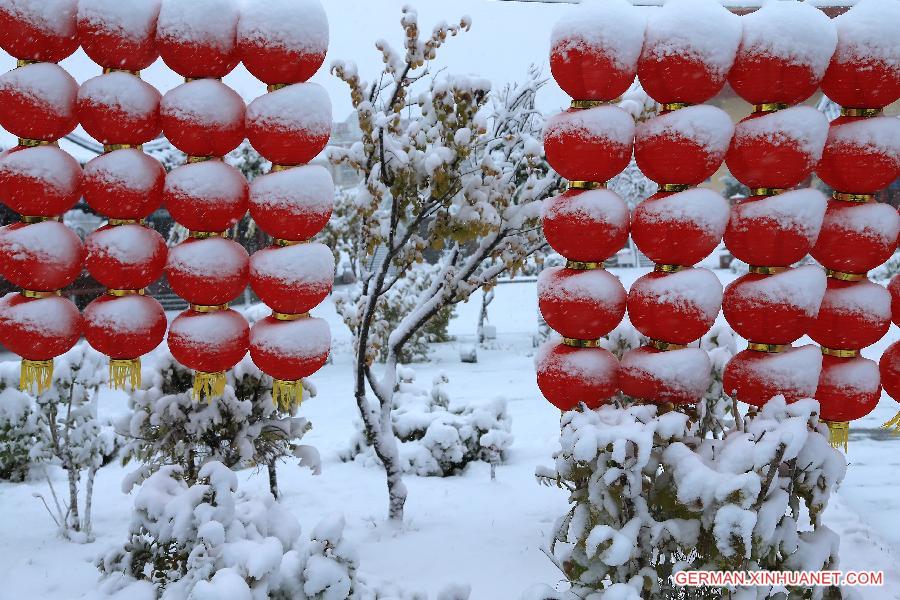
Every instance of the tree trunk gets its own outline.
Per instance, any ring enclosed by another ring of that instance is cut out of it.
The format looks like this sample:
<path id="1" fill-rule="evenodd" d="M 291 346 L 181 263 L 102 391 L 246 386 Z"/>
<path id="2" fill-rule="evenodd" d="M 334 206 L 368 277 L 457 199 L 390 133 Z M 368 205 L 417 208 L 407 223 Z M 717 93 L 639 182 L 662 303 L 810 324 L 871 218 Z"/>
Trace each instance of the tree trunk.
<path id="1" fill-rule="evenodd" d="M 267 465 L 268 476 L 270 492 L 276 499 L 280 498 L 277 479 L 277 460 L 274 458 L 269 461 Z"/>
<path id="2" fill-rule="evenodd" d="M 481 310 L 479 316 L 477 328 L 478 343 L 481 344 L 484 342 L 484 335 L 483 328 L 488 316 L 488 307 L 494 298 L 494 289 L 486 290 L 482 287 L 482 297 Z"/>
<path id="3" fill-rule="evenodd" d="M 84 521 L 84 525 L 83 530 L 89 541 L 93 541 L 92 528 L 92 504 L 93 486 L 98 468 L 93 465 L 89 470 L 87 478 L 85 490 L 86 496 L 85 500 Z"/>
<path id="4" fill-rule="evenodd" d="M 70 459 L 65 467 L 67 472 L 70 497 L 67 522 L 69 527 L 76 532 L 81 530 L 81 525 L 78 506 L 78 474 L 77 470 L 73 468 Z"/>

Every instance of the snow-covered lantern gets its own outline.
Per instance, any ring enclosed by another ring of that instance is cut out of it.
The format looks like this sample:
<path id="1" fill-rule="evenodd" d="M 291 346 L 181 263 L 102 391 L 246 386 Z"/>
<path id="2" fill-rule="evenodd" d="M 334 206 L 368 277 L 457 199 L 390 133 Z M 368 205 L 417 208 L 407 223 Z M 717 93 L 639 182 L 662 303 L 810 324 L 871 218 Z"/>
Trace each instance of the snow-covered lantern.
<path id="1" fill-rule="evenodd" d="M 91 233 L 85 241 L 86 258 L 85 265 L 91 276 L 98 282 L 110 290 L 142 290 L 160 278 L 166 263 L 167 247 L 164 238 L 154 230 L 136 223 L 125 223 L 118 225 L 106 225 Z"/>
<path id="2" fill-rule="evenodd" d="M 0 154 L 0 201 L 18 214 L 30 217 L 51 217 L 65 213 L 75 205 L 81 196 L 82 167 L 68 153 L 51 144 L 33 147 L 17 147 Z"/>
<path id="3" fill-rule="evenodd" d="M 564 91 L 578 102 L 594 102 L 611 101 L 622 95 L 634 81 L 637 70 L 637 64 L 643 44 L 646 20 L 641 11 L 625 0 L 609 0 L 604 2 L 582 5 L 557 22 L 552 32 L 550 62 L 553 77 Z"/>
<path id="4" fill-rule="evenodd" d="M 895 208 L 889 205 L 868 200 L 859 202 L 830 199 L 828 203 L 821 229 L 810 255 L 826 268 L 836 272 L 862 275 L 882 264 L 893 255 L 897 247 L 897 239 L 900 232 L 900 219 Z"/>
<path id="5" fill-rule="evenodd" d="M 900 175 L 900 120 L 894 117 L 841 116 L 832 121 L 823 153 L 816 172 L 824 182 L 834 189 L 837 199 L 860 200 L 886 187 Z"/>
<path id="6" fill-rule="evenodd" d="M 630 350 L 622 357 L 619 375 L 619 386 L 623 394 L 640 401 L 644 401 L 664 406 L 672 406 L 693 404 L 699 401 L 707 390 L 711 382 L 711 363 L 708 354 L 703 349 L 670 344 L 645 346 Z"/>
<path id="7" fill-rule="evenodd" d="M 884 352 L 879 362 L 880 380 L 884 390 L 888 395 L 896 400 L 900 399 L 900 340 L 890 345 Z M 900 411 L 893 418 L 884 423 L 883 427 L 900 431 Z"/>
<path id="8" fill-rule="evenodd" d="M 214 160 L 186 164 L 171 170 L 166 177 L 163 193 L 163 203 L 173 219 L 188 230 L 196 232 L 224 232 L 238 223 L 247 213 L 249 193 L 249 186 L 243 174 L 232 166 L 222 161 Z"/>
<path id="9" fill-rule="evenodd" d="M 617 106 L 601 106 L 587 109 L 571 109 L 556 115 L 548 120 L 544 130 L 544 145 L 547 161 L 561 176 L 570 181 L 570 188 L 589 189 L 599 187 L 626 168 L 630 160 L 634 143 L 634 121 L 631 115 Z"/>
<path id="10" fill-rule="evenodd" d="M 848 448 L 850 422 L 864 417 L 873 411 L 877 405 L 882 392 L 878 363 L 859 356 L 824 354 L 822 358 L 822 369 L 815 395 L 820 405 L 820 417 L 829 426 L 831 446 Z"/>
<path id="11" fill-rule="evenodd" d="M 249 212 L 258 227 L 276 239 L 292 241 L 304 241 L 312 238 L 326 226 L 332 214 L 334 198 L 334 185 L 331 175 L 325 167 L 318 165 L 306 165 L 288 169 L 278 170 L 255 178 L 250 185 L 249 202 Z"/>
<path id="12" fill-rule="evenodd" d="M 78 124 L 76 106 L 78 85 L 72 77 L 58 65 L 47 63 L 34 63 L 21 66 L 0 76 L 0 126 L 19 138 L 19 146 L 34 146 L 55 141 L 70 133 Z"/>
<path id="13" fill-rule="evenodd" d="M 78 236 L 62 223 L 52 220 L 45 220 L 31 224 L 17 223 L 0 228 L 0 274 L 12 284 L 22 289 L 38 292 L 55 292 L 73 283 L 80 273 L 84 256 L 84 249 Z"/>
<path id="14" fill-rule="evenodd" d="M 85 165 L 82 183 L 82 193 L 87 204 L 97 212 L 112 219 L 136 221 L 147 217 L 161 205 L 163 188 L 165 180 L 165 170 L 160 162 L 145 154 L 137 148 L 121 148 L 96 157 Z"/>
<path id="15" fill-rule="evenodd" d="M 157 21 L 160 10 L 160 0 L 79 0 L 77 18 L 78 35 L 81 46 L 90 59 L 106 69 L 137 72 L 151 65 L 158 57 L 155 38 Z"/>
<path id="16" fill-rule="evenodd" d="M 648 20 L 643 48 L 638 65 L 638 78 L 648 95 L 663 105 L 664 110 L 705 102 L 714 96 L 723 88 L 741 40 L 742 28 L 740 19 L 719 3 L 706 0 L 672 0 L 652 12 Z"/>
<path id="17" fill-rule="evenodd" d="M 322 302 L 332 291 L 335 270 L 333 253 L 326 245 L 314 242 L 281 242 L 255 252 L 250 261 L 250 280 L 252 288 L 262 301 L 276 313 L 299 315 L 307 313 Z"/>
<path id="18" fill-rule="evenodd" d="M 610 399 L 619 388 L 619 361 L 606 349 L 599 347 L 599 342 L 595 340 L 591 342 L 586 341 L 581 344 L 561 343 L 556 340 L 549 340 L 538 350 L 535 360 L 537 375 L 537 383 L 541 392 L 548 401 L 562 411 L 576 409 L 582 404 L 591 409 L 596 409 Z"/>
<path id="19" fill-rule="evenodd" d="M 588 263 L 601 263 L 625 246 L 629 231 L 629 210 L 621 196 L 610 190 L 604 189 L 583 190 L 571 189 L 544 202 L 542 213 L 542 223 L 545 236 L 550 246 L 561 255 L 572 261 Z"/>
<path id="20" fill-rule="evenodd" d="M 233 70 L 240 61 L 237 44 L 237 27 L 240 14 L 237 0 L 193 0 L 189 2 L 182 0 L 163 0 L 156 27 L 156 42 L 161 57 L 168 67 L 183 77 L 192 79 L 207 78 L 222 78 Z M 264 12 L 270 9 L 267 4 L 258 9 Z"/>
<path id="21" fill-rule="evenodd" d="M 238 147 L 245 137 L 245 105 L 241 97 L 233 90 L 220 81 L 213 79 L 201 79 L 187 82 L 164 94 L 160 107 L 160 116 L 163 133 L 174 146 L 189 156 L 189 161 L 212 157 L 222 157 Z"/>
<path id="22" fill-rule="evenodd" d="M 589 340 L 598 340 L 614 329 L 624 317 L 626 308 L 626 292 L 619 279 L 604 269 L 581 269 L 555 267 L 542 270 L 538 279 L 539 309 L 547 324 L 566 339 Z"/>
<path id="23" fill-rule="evenodd" d="M 740 352 L 732 358 L 726 366 L 723 376 L 723 391 L 734 399 L 759 409 L 774 396 L 781 395 L 789 402 L 815 396 L 822 367 L 822 354 L 815 345 L 806 345 L 801 347 L 782 349 L 770 347 L 771 351 L 755 346 Z"/>
<path id="24" fill-rule="evenodd" d="M 170 284 L 175 293 L 193 305 L 204 306 L 220 306 L 232 301 L 243 292 L 247 284 L 249 271 L 249 257 L 245 249 L 237 242 L 218 235 L 192 237 L 170 249 L 165 271 Z"/>
<path id="25" fill-rule="evenodd" d="M 332 123 L 331 103 L 326 90 L 316 83 L 299 83 L 272 90 L 251 102 L 247 109 L 246 125 L 248 141 L 263 156 L 277 165 L 290 166 L 306 164 L 316 157 L 326 146 L 330 138 Z"/>
<path id="26" fill-rule="evenodd" d="M 158 136 L 161 131 L 159 116 L 159 109 L 161 94 L 151 85 L 132 74 L 121 72 L 111 72 L 87 80 L 79 89 L 77 103 L 79 121 L 87 133 L 103 145 L 136 146 L 150 141 Z"/>
<path id="27" fill-rule="evenodd" d="M 79 45 L 76 27 L 76 15 L 78 0 L 0 0 L 0 47 L 14 57 L 25 61 L 57 63 L 74 53 Z"/>

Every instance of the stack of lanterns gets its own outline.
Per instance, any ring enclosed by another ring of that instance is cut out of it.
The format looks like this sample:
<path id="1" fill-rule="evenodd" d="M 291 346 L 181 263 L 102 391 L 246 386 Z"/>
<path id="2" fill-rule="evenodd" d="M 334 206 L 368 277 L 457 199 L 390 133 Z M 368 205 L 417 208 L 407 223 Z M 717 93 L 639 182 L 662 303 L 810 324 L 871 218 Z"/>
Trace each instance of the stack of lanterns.
<path id="1" fill-rule="evenodd" d="M 721 307 L 722 285 L 711 271 L 693 266 L 711 253 L 720 242 L 728 221 L 728 203 L 714 191 L 695 188 L 720 168 L 734 129 L 728 115 L 715 107 L 696 104 L 706 102 L 722 89 L 740 39 L 739 19 L 718 4 L 676 0 L 655 12 L 648 21 L 646 38 L 637 73 L 646 92 L 663 107 L 659 115 L 639 124 L 636 131 L 635 158 L 644 175 L 659 184 L 659 192 L 637 205 L 632 217 L 632 236 L 636 246 L 656 264 L 653 272 L 638 279 L 629 290 L 628 315 L 635 328 L 651 340 L 649 345 L 629 351 L 623 356 L 620 386 L 623 393 L 636 399 L 669 405 L 697 403 L 710 384 L 711 365 L 706 351 L 689 346 L 710 329 Z M 697 44 L 695 40 L 710 40 L 708 44 Z"/>
<path id="2" fill-rule="evenodd" d="M 625 169 L 633 151 L 634 119 L 619 107 L 607 105 L 626 91 L 634 79 L 646 24 L 641 15 L 624 0 L 605 2 L 603 9 L 584 8 L 555 27 L 551 62 L 554 76 L 564 90 L 574 97 L 571 109 L 549 120 L 544 134 L 547 160 L 569 182 L 567 192 L 549 200 L 544 209 L 543 224 L 548 243 L 568 261 L 564 268 L 544 269 L 538 281 L 539 307 L 548 325 L 563 336 L 562 341 L 550 340 L 541 348 L 536 360 L 539 387 L 546 398 L 563 411 L 582 405 L 595 409 L 618 390 L 618 360 L 600 345 L 600 338 L 613 330 L 624 317 L 627 296 L 620 280 L 603 269 L 603 262 L 624 246 L 628 235 L 628 209 L 621 197 L 605 188 L 605 182 Z"/>
<path id="3" fill-rule="evenodd" d="M 22 290 L 0 298 L 0 343 L 22 357 L 20 387 L 45 391 L 52 381 L 53 359 L 69 350 L 78 340 L 82 331 L 82 319 L 76 307 L 70 300 L 60 297 L 60 290 L 73 282 L 80 274 L 84 250 L 78 237 L 60 222 L 61 216 L 76 203 L 80 196 L 82 172 L 78 162 L 57 147 L 56 141 L 71 132 L 77 124 L 76 103 L 78 84 L 57 63 L 77 50 L 75 0 L 57 0 L 44 3 L 5 3 L 0 6 L 0 47 L 18 59 L 18 67 L 0 77 L 0 126 L 19 138 L 17 146 L 0 156 L 0 200 L 20 215 L 20 222 L 0 229 L 0 274 Z"/>
<path id="4" fill-rule="evenodd" d="M 249 337 L 250 353 L 255 364 L 274 379 L 273 400 L 286 410 L 303 399 L 302 380 L 322 367 L 330 351 L 330 331 L 326 321 L 309 316 L 309 311 L 323 301 L 332 290 L 335 260 L 328 246 L 310 240 L 325 227 L 331 215 L 334 189 L 330 174 L 324 167 L 306 165 L 325 148 L 330 136 L 332 118 L 329 98 L 323 87 L 307 81 L 324 62 L 328 41 L 328 23 L 323 7 L 313 0 L 280 0 L 268 4 L 266 12 L 242 14 L 238 30 L 238 46 L 244 64 L 252 74 L 268 85 L 268 93 L 254 100 L 247 108 L 247 135 L 254 148 L 273 164 L 270 173 L 254 179 L 250 189 L 250 212 L 258 227 L 273 238 L 273 245 L 255 252 L 250 261 L 250 284 L 255 293 L 272 309 L 272 315 L 255 323 Z"/>
<path id="5" fill-rule="evenodd" d="M 162 236 L 141 222 L 161 205 L 165 172 L 160 163 L 142 152 L 141 145 L 155 138 L 161 131 L 159 116 L 160 92 L 140 78 L 140 71 L 158 58 L 154 38 L 159 3 L 110 2 L 105 0 L 81 0 L 78 12 L 79 37 L 87 55 L 103 68 L 103 74 L 84 82 L 78 93 L 78 116 L 85 131 L 104 146 L 104 154 L 88 162 L 84 169 L 83 195 L 89 206 L 108 219 L 108 224 L 92 233 L 86 241 L 86 267 L 92 277 L 107 288 L 107 292 L 84 309 L 84 335 L 91 346 L 110 357 L 110 382 L 112 387 L 137 389 L 141 382 L 140 357 L 156 348 L 164 337 L 167 325 L 164 310 L 157 300 L 144 295 L 144 289 L 161 277 L 168 249 Z"/>
<path id="6" fill-rule="evenodd" d="M 727 394 L 754 407 L 759 407 L 779 393 L 789 401 L 815 395 L 822 363 L 821 353 L 812 345 L 793 348 L 791 344 L 809 332 L 825 292 L 825 273 L 817 266 L 790 267 L 808 255 L 819 234 L 825 212 L 825 197 L 814 189 L 791 190 L 809 177 L 821 157 L 828 126 L 826 116 L 812 107 L 794 105 L 809 98 L 819 86 L 838 40 L 833 23 L 824 13 L 805 3 L 773 2 L 743 17 L 743 38 L 729 80 L 734 90 L 754 107 L 754 112 L 738 124 L 725 161 L 736 179 L 750 188 L 750 196 L 736 201 L 724 240 L 732 255 L 750 265 L 750 272 L 727 286 L 722 309 L 731 327 L 748 341 L 748 348 L 735 356 L 726 367 L 723 385 Z"/>
<path id="7" fill-rule="evenodd" d="M 900 119 L 880 116 L 882 108 L 900 98 L 900 51 L 895 43 L 883 43 L 896 35 L 893 25 L 900 19 L 900 5 L 866 0 L 834 20 L 839 42 L 821 84 L 824 94 L 842 106 L 841 116 L 832 121 L 817 172 L 822 180 L 835 190 L 827 208 L 821 232 L 811 254 L 827 270 L 828 286 L 818 314 L 808 335 L 822 347 L 823 364 L 816 397 L 821 405 L 821 417 L 831 426 L 833 442 L 846 446 L 849 422 L 869 414 L 875 408 L 881 393 L 879 372 L 875 362 L 861 357 L 859 351 L 883 338 L 891 323 L 891 293 L 867 279 L 867 272 L 888 260 L 896 250 L 900 221 L 895 208 L 874 201 L 874 193 L 886 187 L 900 175 Z"/>

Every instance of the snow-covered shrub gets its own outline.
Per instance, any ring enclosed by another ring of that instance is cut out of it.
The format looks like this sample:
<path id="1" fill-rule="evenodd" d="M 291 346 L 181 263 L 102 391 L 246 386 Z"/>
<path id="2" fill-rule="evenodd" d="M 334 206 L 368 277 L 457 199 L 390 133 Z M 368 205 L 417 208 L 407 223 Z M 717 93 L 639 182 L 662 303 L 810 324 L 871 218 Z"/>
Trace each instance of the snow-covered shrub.
<path id="1" fill-rule="evenodd" d="M 366 590 L 356 576 L 358 559 L 354 550 L 343 537 L 344 522 L 341 517 L 329 517 L 314 528 L 309 538 L 301 538 L 301 528 L 294 516 L 280 505 L 271 494 L 252 495 L 238 491 L 236 474 L 220 462 L 212 461 L 200 468 L 198 482 L 190 486 L 185 482 L 180 466 L 164 466 L 143 483 L 135 499 L 134 511 L 127 541 L 109 551 L 95 562 L 102 575 L 102 591 L 109 594 L 123 592 L 122 597 L 150 588 L 153 597 L 168 600 L 274 599 L 285 600 L 344 600 L 357 597 Z"/>
<path id="2" fill-rule="evenodd" d="M 116 423 L 116 429 L 126 441 L 122 460 L 127 464 L 132 458 L 142 463 L 142 467 L 130 475 L 128 483 L 145 478 L 164 465 L 180 465 L 183 470 L 183 477 L 190 483 L 195 483 L 200 466 L 210 461 L 219 461 L 229 466 L 267 466 L 273 479 L 272 492 L 278 492 L 274 482 L 274 465 L 279 459 L 291 455 L 297 456 L 306 465 L 318 471 L 318 456 L 314 449 L 297 443 L 311 427 L 307 419 L 280 412 L 274 405 L 271 396 L 272 380 L 256 368 L 248 356 L 229 372 L 224 395 L 209 402 L 197 402 L 191 395 L 192 372 L 178 364 L 167 351 L 155 355 L 155 362 L 146 365 L 143 371 L 143 388 L 133 393 L 129 401 L 131 412 L 122 416 Z"/>
<path id="3" fill-rule="evenodd" d="M 831 492 L 844 476 L 846 465 L 842 455 L 830 447 L 814 400 L 802 400 L 788 405 L 779 395 L 755 414 L 738 421 L 718 439 L 701 433 L 699 424 L 678 410 L 659 415 L 654 405 L 605 406 L 596 411 L 569 411 L 562 417 L 561 448 L 555 455 L 555 469 L 538 469 L 539 480 L 569 490 L 572 509 L 558 521 L 548 551 L 571 584 L 571 591 L 554 595 L 537 589 L 529 599 L 584 598 L 609 600 L 623 598 L 664 599 L 701 597 L 746 599 L 775 598 L 778 591 L 763 587 L 738 590 L 701 591 L 674 587 L 670 576 L 679 570 L 828 570 L 837 567 L 838 537 L 820 521 Z M 810 597 L 822 598 L 827 589 L 814 588 Z"/>
<path id="4" fill-rule="evenodd" d="M 38 420 L 38 406 L 32 397 L 13 388 L 6 387 L 0 378 L 0 479 L 16 482 L 22 482 L 28 475 L 33 461 L 31 451 L 39 437 Z"/>
<path id="5" fill-rule="evenodd" d="M 507 451 L 512 442 L 511 419 L 507 412 L 506 400 L 498 399 L 475 406 L 451 403 L 444 386 L 450 380 L 443 374 L 436 377 L 430 391 L 415 384 L 415 373 L 410 368 L 399 368 L 400 383 L 393 397 L 392 420 L 394 433 L 399 441 L 399 464 L 403 473 L 424 476 L 448 476 L 460 473 L 470 462 L 483 461 L 495 466 L 505 460 Z M 376 464 L 378 459 L 367 442 L 363 432 L 359 431 L 344 459 L 355 459 L 367 464 Z"/>

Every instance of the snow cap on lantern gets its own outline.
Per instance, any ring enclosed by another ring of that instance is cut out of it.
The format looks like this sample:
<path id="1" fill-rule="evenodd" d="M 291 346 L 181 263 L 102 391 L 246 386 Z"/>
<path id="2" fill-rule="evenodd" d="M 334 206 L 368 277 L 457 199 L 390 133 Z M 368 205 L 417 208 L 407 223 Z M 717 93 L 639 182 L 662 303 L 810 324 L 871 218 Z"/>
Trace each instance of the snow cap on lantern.
<path id="1" fill-rule="evenodd" d="M 896 44 L 897 24 L 900 20 L 900 4 L 894 0 L 861 0 L 846 12 L 833 20 L 838 36 L 837 47 L 821 84 L 826 96 L 844 107 L 865 108 L 880 108 L 892 103 L 900 97 L 900 45 Z"/>
<path id="2" fill-rule="evenodd" d="M 189 239 L 170 249 L 165 271 L 173 291 L 182 298 L 195 305 L 208 306 L 217 306 L 222 305 L 236 298 L 246 288 L 249 272 L 249 257 L 246 250 L 239 244 L 232 240 L 219 237 L 213 237 L 204 239 Z"/>
<path id="3" fill-rule="evenodd" d="M 246 4 L 242 8 L 237 33 L 239 51 L 241 60 L 250 73 L 267 84 L 291 84 L 308 80 L 323 65 L 329 42 L 329 26 L 327 16 L 319 0 L 268 0 L 263 8 Z"/>
<path id="4" fill-rule="evenodd" d="M 590 100 L 611 101 L 623 94 L 635 79 L 638 59 L 643 45 L 646 19 L 641 11 L 625 0 L 608 0 L 601 3 L 586 3 L 571 11 L 556 23 L 552 31 L 550 64 L 553 77 L 567 94 L 577 100 Z"/>
<path id="5" fill-rule="evenodd" d="M 801 260 L 809 253 L 819 236 L 826 210 L 827 200 L 820 191 L 810 188 L 794 190 L 771 196 L 754 196 L 738 199 L 731 209 L 731 216 L 724 235 L 724 242 L 733 256 L 750 265 L 763 266 L 788 266 Z"/>
<path id="6" fill-rule="evenodd" d="M 731 119 L 723 110 L 710 106 L 693 106 L 662 114 L 638 124 L 635 133 L 634 155 L 639 168 L 649 178 L 661 184 L 698 185 L 714 174 L 724 160 L 734 129 Z"/>
<path id="7" fill-rule="evenodd" d="M 660 404 L 670 403 L 676 405 L 697 403 L 711 384 L 711 364 L 708 354 L 700 348 L 686 348 L 661 351 L 649 346 L 631 349 L 622 357 L 619 378 L 619 387 L 624 394 L 633 398 Z"/>
<path id="8" fill-rule="evenodd" d="M 0 274 L 12 284 L 25 290 L 45 292 L 59 290 L 74 282 L 80 273 L 84 256 L 84 252 L 81 241 L 73 231 L 58 221 L 44 221 L 32 224 L 16 223 L 0 229 Z"/>
<path id="9" fill-rule="evenodd" d="M 155 39 L 156 27 L 160 9 L 160 0 L 79 0 L 77 18 L 78 35 L 82 47 L 90 59 L 105 68 L 138 71 L 151 65 L 158 56 Z"/>
<path id="10" fill-rule="evenodd" d="M 813 397 L 816 391 L 822 366 L 822 354 L 817 346 L 807 345 L 775 353 L 762 352 L 751 350 L 744 350 L 733 357 L 726 366 L 723 376 L 723 390 L 729 397 L 760 408 L 774 396 L 781 395 L 789 402 Z"/>
<path id="11" fill-rule="evenodd" d="M 582 110 L 569 110 L 549 118 L 544 130 L 544 143 L 547 161 L 562 177 L 571 181 L 605 182 L 626 168 L 631 158 L 635 130 L 634 121 L 630 114 L 615 106 L 601 106 Z"/>
<path id="12" fill-rule="evenodd" d="M 584 262 L 602 262 L 624 247 L 629 233 L 629 216 L 628 207 L 619 195 L 608 189 L 569 190 L 544 202 L 542 208 L 542 223 L 545 236 L 550 246 L 560 254 L 570 260 Z"/>
<path id="13" fill-rule="evenodd" d="M 310 239 L 325 227 L 332 214 L 334 197 L 334 185 L 331 175 L 326 168 L 319 165 L 305 165 L 298 167 L 274 172 L 254 178 L 250 185 L 249 208 L 251 216 L 260 229 L 277 239 L 297 241 Z"/>
<path id="14" fill-rule="evenodd" d="M 820 418 L 827 422 L 830 432 L 830 441 L 833 447 L 843 446 L 846 452 L 849 439 L 849 422 L 864 417 L 873 411 L 878 403 L 881 393 L 880 376 L 878 366 L 874 361 L 860 357 L 850 358 L 840 358 L 826 355 L 822 357 L 822 368 L 815 396 L 820 405 Z"/>
<path id="15" fill-rule="evenodd" d="M 876 117 L 870 118 L 840 117 L 831 123 L 822 157 L 816 171 L 823 181 L 838 192 L 862 194 L 871 194 L 890 185 L 900 174 L 900 119 L 893 117 Z"/>
<path id="16" fill-rule="evenodd" d="M 247 109 L 246 127 L 248 139 L 253 147 L 263 156 L 274 163 L 281 165 L 298 165 L 307 163 L 317 156 L 326 146 L 331 135 L 332 119 L 332 109 L 329 97 L 325 89 L 315 83 L 300 83 L 269 92 L 251 102 Z"/>
<path id="17" fill-rule="evenodd" d="M 687 344 L 695 341 L 710 329 L 718 314 L 722 303 L 722 286 L 719 280 L 711 271 L 701 268 L 689 268 L 672 273 L 652 272 L 635 281 L 629 291 L 627 303 L 629 318 L 637 330 L 654 340 L 674 344 Z"/>
<path id="18" fill-rule="evenodd" d="M 130 73 L 113 72 L 88 79 L 79 89 L 77 101 L 78 114 L 81 125 L 89 135 L 102 144 L 116 144 L 139 145 L 156 138 L 161 131 L 159 116 L 159 109 L 161 94 L 151 85 Z"/>
<path id="19" fill-rule="evenodd" d="M 886 204 L 872 202 L 860 203 L 829 200 L 821 230 L 810 255 L 826 268 L 845 273 L 864 273 L 884 263 L 894 254 L 897 246 L 897 238 L 900 233 L 900 219 L 895 208 Z"/>
<path id="20" fill-rule="evenodd" d="M 725 318 L 737 334 L 754 343 L 780 345 L 789 344 L 803 336 L 808 330 L 819 309 L 826 287 L 825 272 L 817 266 L 807 265 L 771 274 L 748 273 L 728 285 L 725 290 L 722 307 Z"/>
<path id="21" fill-rule="evenodd" d="M 163 193 L 163 202 L 174 220 L 191 231 L 222 232 L 236 224 L 247 212 L 249 191 L 246 179 L 238 170 L 224 162 L 214 160 L 184 165 L 169 172 L 166 177 Z"/>
<path id="22" fill-rule="evenodd" d="M 159 233 L 152 229 L 136 224 L 126 224 L 115 226 L 104 226 L 91 233 L 85 241 L 86 258 L 85 265 L 91 276 L 105 287 L 115 290 L 139 290 L 145 288 L 160 278 L 166 263 L 167 249 L 165 241 Z"/>
<path id="23" fill-rule="evenodd" d="M 816 317 L 810 324 L 808 335 L 817 343 L 826 348 L 846 350 L 858 350 L 876 343 L 887 333 L 891 322 L 891 294 L 883 287 L 868 280 L 856 281 L 845 281 L 829 278 L 826 290 Z"/>
<path id="24" fill-rule="evenodd" d="M 597 347 L 573 347 L 560 344 L 558 338 L 549 340 L 540 347 L 535 357 L 538 386 L 545 398 L 562 411 L 572 410 L 583 403 L 589 408 L 596 409 L 616 393 L 618 385 L 619 361 L 607 350 Z"/>
<path id="25" fill-rule="evenodd" d="M 724 85 L 742 37 L 741 19 L 717 2 L 706 0 L 672 0 L 652 12 L 648 20 L 644 44 L 638 67 L 638 74 L 641 84 L 649 96 L 661 103 L 703 103 L 717 94 Z"/>
<path id="26" fill-rule="evenodd" d="M 101 214 L 111 218 L 133 220 L 145 218 L 152 213 L 161 205 L 163 188 L 165 180 L 165 170 L 160 162 L 136 149 L 126 148 L 104 154 L 93 159 L 85 165 L 82 183 L 82 190 L 85 200 L 89 206 Z"/>
<path id="27" fill-rule="evenodd" d="M 163 0 L 157 23 L 156 42 L 161 57 L 169 68 L 186 78 L 221 78 L 231 72 L 239 62 L 237 43 L 237 26 L 240 15 L 237 0 Z M 268 10 L 268 4 L 254 8 L 263 13 Z"/>
<path id="28" fill-rule="evenodd" d="M 264 303 L 278 313 L 293 315 L 306 313 L 324 300 L 332 290 L 335 268 L 334 257 L 329 247 L 319 243 L 303 243 L 284 246 L 273 246 L 255 252 L 250 260 L 250 283 L 252 288 Z"/>
<path id="29" fill-rule="evenodd" d="M 329 326 L 325 320 L 311 317 L 283 320 L 270 316 L 255 323 L 250 332 L 250 355 L 257 368 L 274 378 L 272 393 L 275 404 L 285 410 L 289 410 L 302 400 L 302 378 L 308 377 L 317 371 L 326 363 L 331 347 L 331 336 Z"/>
<path id="30" fill-rule="evenodd" d="M 822 112 L 807 106 L 799 106 L 768 113 L 754 113 L 737 124 L 725 159 L 731 173 L 737 180 L 751 188 L 791 188 L 808 177 L 821 159 L 829 129 L 828 120 Z"/>
<path id="31" fill-rule="evenodd" d="M 82 168 L 72 156 L 55 146 L 46 145 L 29 148 L 17 147 L 10 151 L 0 154 L 0 202 L 21 215 L 39 217 L 49 217 L 65 213 L 77 203 L 81 195 Z"/>
<path id="32" fill-rule="evenodd" d="M 626 307 L 626 292 L 618 278 L 603 269 L 579 270 L 556 267 L 541 270 L 537 284 L 540 311 L 549 326 L 565 337 L 580 340 L 597 340 L 612 331 L 621 321 L 624 316 Z"/>
<path id="33" fill-rule="evenodd" d="M 797 104 L 813 95 L 825 73 L 837 44 L 837 32 L 832 20 L 814 5 L 803 2 L 777 1 L 765 3 L 758 9 L 741 17 L 743 35 L 734 64 L 727 79 L 737 94 L 752 104 L 776 103 Z"/>
<path id="34" fill-rule="evenodd" d="M 77 308 L 70 300 L 53 295 L 41 298 L 27 298 L 21 294 L 13 292 L 0 299 L 0 343 L 10 351 L 22 357 L 20 380 L 20 390 L 36 388 L 38 394 L 48 389 L 52 383 L 53 359 L 71 349 L 81 336 L 82 318 Z"/>
<path id="35" fill-rule="evenodd" d="M 163 132 L 173 145 L 190 156 L 223 156 L 236 148 L 243 141 L 245 134 L 245 104 L 236 92 L 221 82 L 213 79 L 201 79 L 182 84 L 166 93 L 161 101 L 160 114 Z"/>
<path id="36" fill-rule="evenodd" d="M 632 238 L 640 250 L 655 263 L 689 266 L 696 264 L 711 253 L 720 242 L 729 220 L 729 205 L 721 195 L 709 189 L 695 188 L 672 194 L 659 193 L 641 202 L 634 210 L 631 227 Z"/>
<path id="37" fill-rule="evenodd" d="M 47 62 L 58 62 L 74 53 L 79 45 L 76 29 L 76 15 L 78 0 L 0 0 L 0 47 L 14 57 L 20 59 Z"/>
<path id="38" fill-rule="evenodd" d="M 70 133 L 77 125 L 76 103 L 78 84 L 66 71 L 57 65 L 46 63 L 37 63 L 19 67 L 0 76 L 0 127 L 21 138 L 45 141 L 54 141 Z"/>

